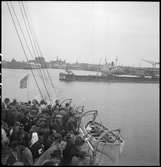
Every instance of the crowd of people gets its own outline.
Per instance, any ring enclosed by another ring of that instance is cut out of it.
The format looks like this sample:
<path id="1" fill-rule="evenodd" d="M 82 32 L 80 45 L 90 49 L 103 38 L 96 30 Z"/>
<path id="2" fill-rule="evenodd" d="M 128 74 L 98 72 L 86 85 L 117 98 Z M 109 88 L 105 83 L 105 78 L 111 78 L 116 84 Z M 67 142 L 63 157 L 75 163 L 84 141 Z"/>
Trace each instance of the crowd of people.
<path id="1" fill-rule="evenodd" d="M 87 152 L 83 151 L 81 148 L 84 143 L 84 139 L 80 136 L 79 131 L 80 118 L 77 114 L 76 110 L 72 106 L 70 102 L 66 102 L 63 106 L 58 99 L 57 101 L 56 99 L 55 104 L 52 105 L 43 100 L 39 101 L 34 99 L 25 103 L 23 102 L 19 102 L 15 99 L 11 101 L 9 98 L 5 98 L 2 102 L 1 123 L 1 136 L 2 134 L 1 142 L 2 146 L 1 155 L 1 161 L 3 165 L 33 165 L 54 166 L 63 165 L 61 166 L 73 165 L 73 163 L 84 163 L 88 164 L 89 157 Z"/>

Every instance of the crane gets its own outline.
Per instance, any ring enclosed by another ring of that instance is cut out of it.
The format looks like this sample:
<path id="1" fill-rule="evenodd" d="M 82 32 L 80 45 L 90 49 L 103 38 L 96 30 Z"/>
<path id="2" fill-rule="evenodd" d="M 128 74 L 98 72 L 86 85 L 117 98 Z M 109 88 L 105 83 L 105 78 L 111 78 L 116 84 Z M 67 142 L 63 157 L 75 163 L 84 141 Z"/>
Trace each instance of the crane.
<path id="1" fill-rule="evenodd" d="M 118 55 L 115 59 L 115 61 L 116 67 L 118 64 L 117 65 L 118 62 Z"/>
<path id="2" fill-rule="evenodd" d="M 98 75 L 100 71 L 101 67 L 101 63 L 102 57 L 99 59 L 99 65 L 98 66 L 96 75 Z"/>
<path id="3" fill-rule="evenodd" d="M 153 65 L 151 66 L 154 68 L 156 68 L 156 65 L 161 63 L 157 62 L 151 61 L 143 59 L 142 60 Z"/>

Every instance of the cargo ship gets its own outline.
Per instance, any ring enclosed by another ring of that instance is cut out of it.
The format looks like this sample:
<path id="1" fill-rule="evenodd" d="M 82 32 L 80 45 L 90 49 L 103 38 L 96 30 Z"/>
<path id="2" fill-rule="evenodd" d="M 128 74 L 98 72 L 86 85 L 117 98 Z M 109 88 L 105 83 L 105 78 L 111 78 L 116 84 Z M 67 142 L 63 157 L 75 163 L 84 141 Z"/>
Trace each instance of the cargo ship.
<path id="1" fill-rule="evenodd" d="M 159 76 L 142 76 L 126 75 L 117 75 L 113 74 L 103 75 L 77 75 L 70 71 L 71 72 L 63 72 L 59 73 L 59 80 L 62 81 L 70 82 L 71 81 L 76 81 L 91 82 L 89 81 L 94 82 L 123 82 L 140 83 L 159 83 Z"/>

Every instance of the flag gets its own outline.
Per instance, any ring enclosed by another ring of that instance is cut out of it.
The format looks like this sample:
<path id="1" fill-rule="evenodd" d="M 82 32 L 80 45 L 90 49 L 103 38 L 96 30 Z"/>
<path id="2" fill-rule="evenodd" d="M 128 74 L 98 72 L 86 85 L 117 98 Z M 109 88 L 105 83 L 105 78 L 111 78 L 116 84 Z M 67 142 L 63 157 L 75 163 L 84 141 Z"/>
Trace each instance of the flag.
<path id="1" fill-rule="evenodd" d="M 29 75 L 27 74 L 24 78 L 20 80 L 20 89 L 28 88 L 27 87 L 27 82 Z"/>

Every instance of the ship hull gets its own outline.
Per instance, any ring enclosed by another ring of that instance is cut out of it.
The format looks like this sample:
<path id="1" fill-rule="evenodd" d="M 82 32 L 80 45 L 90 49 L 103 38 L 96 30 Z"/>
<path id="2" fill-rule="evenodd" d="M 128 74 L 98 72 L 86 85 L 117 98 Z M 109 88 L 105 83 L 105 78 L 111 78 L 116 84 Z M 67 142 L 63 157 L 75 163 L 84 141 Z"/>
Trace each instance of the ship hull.
<path id="1" fill-rule="evenodd" d="M 124 82 L 141 83 L 159 83 L 159 78 L 157 77 L 158 78 L 153 78 L 137 77 L 130 77 L 122 76 L 124 77 L 112 75 L 113 76 L 104 76 L 88 75 L 78 75 L 72 74 L 60 73 L 59 76 L 59 80 L 62 81 L 70 82 L 71 81 L 75 81 L 90 82 L 90 81 L 93 82 Z"/>

